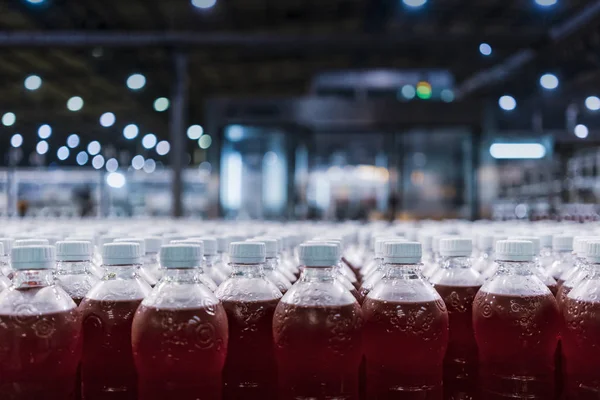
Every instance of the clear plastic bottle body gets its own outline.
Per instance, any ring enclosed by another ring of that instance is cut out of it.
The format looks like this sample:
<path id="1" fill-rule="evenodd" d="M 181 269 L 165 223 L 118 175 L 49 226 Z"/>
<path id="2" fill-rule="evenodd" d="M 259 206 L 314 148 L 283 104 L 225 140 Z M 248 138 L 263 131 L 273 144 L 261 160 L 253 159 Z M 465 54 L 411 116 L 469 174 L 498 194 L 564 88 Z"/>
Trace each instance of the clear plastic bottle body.
<path id="1" fill-rule="evenodd" d="M 79 306 L 83 316 L 83 337 L 82 377 L 83 395 L 85 399 L 103 399 L 113 394 L 123 396 L 137 396 L 137 378 L 131 346 L 131 331 L 134 314 L 144 298 L 151 292 L 151 286 L 139 276 L 140 264 L 133 265 L 104 265 L 105 276 L 88 293 Z"/>
<path id="2" fill-rule="evenodd" d="M 222 271 L 225 275 L 229 277 L 232 273 L 232 269 L 229 263 L 229 257 L 228 253 L 224 252 L 218 252 L 215 260 L 213 265 Z"/>
<path id="3" fill-rule="evenodd" d="M 160 280 L 164 271 L 161 268 L 159 257 L 159 253 L 146 253 L 143 261 L 143 265 L 142 269 L 144 270 L 146 274 L 152 277 L 151 282 L 148 283 L 153 286 Z"/>
<path id="4" fill-rule="evenodd" d="M 297 281 L 297 277 L 294 274 L 291 269 L 287 267 L 283 264 L 280 256 L 278 255 L 276 258 L 276 267 L 286 278 L 292 284 Z"/>
<path id="5" fill-rule="evenodd" d="M 8 255 L 0 255 L 0 271 L 4 277 L 6 277 L 9 282 L 12 278 L 14 274 L 14 272 L 11 267 L 10 260 L 10 256 Z M 3 283 L 7 283 L 5 279 L 2 283 L 0 279 L 0 285 L 1 287 Z"/>
<path id="6" fill-rule="evenodd" d="M 399 393 L 411 392 L 416 398 L 431 399 L 438 399 L 442 397 L 443 366 L 444 355 L 448 344 L 448 312 L 442 299 L 431 284 L 427 282 L 421 272 L 422 264 L 385 264 L 385 274 L 378 284 L 367 295 L 362 307 L 365 320 L 365 326 L 363 335 L 366 361 L 367 398 L 382 399 L 394 398 Z"/>
<path id="7" fill-rule="evenodd" d="M 204 271 L 208 277 L 210 277 L 217 287 L 227 279 L 227 276 L 222 270 L 219 266 L 218 259 L 217 255 L 206 255 L 204 258 L 205 261 L 204 266 Z"/>
<path id="8" fill-rule="evenodd" d="M 563 274 L 570 269 L 574 268 L 576 262 L 574 256 L 571 251 L 561 251 L 554 253 L 554 260 L 552 264 L 548 270 L 548 272 L 556 281 L 559 287 L 563 283 L 560 279 Z"/>
<path id="9" fill-rule="evenodd" d="M 493 253 L 492 249 L 483 249 L 473 263 L 473 268 L 480 273 L 483 274 L 493 265 L 494 261 Z"/>
<path id="10" fill-rule="evenodd" d="M 58 261 L 55 273 L 55 280 L 58 285 L 65 290 L 77 305 L 79 305 L 85 296 L 100 280 L 91 272 L 92 263 L 89 261 Z"/>
<path id="11" fill-rule="evenodd" d="M 478 356 L 472 321 L 473 302 L 484 281 L 480 273 L 473 268 L 470 257 L 462 256 L 445 257 L 435 273 L 429 281 L 440 295 L 447 307 L 449 319 L 449 340 L 444 362 L 444 390 L 447 398 L 478 398 Z"/>
<path id="12" fill-rule="evenodd" d="M 549 270 L 549 269 L 554 261 L 554 255 L 551 246 L 543 246 L 540 251 L 540 261 L 541 265 L 545 270 Z"/>
<path id="13" fill-rule="evenodd" d="M 490 395 L 494 398 L 552 398 L 555 394 L 555 354 L 559 337 L 559 317 L 557 303 L 550 290 L 534 273 L 535 263 L 529 262 L 497 261 L 498 268 L 495 275 L 484 284 L 476 296 L 473 308 L 473 323 L 479 352 L 480 374 L 480 382 L 483 398 Z"/>
<path id="14" fill-rule="evenodd" d="M 222 305 L 210 289 L 200 282 L 196 270 L 183 269 L 166 269 L 160 282 L 143 301 L 135 314 L 132 327 L 132 348 L 138 375 L 139 391 L 138 400 L 178 399 L 201 399 L 220 400 L 222 395 L 222 372 L 227 352 L 228 336 L 228 326 L 226 313 Z"/>
<path id="15" fill-rule="evenodd" d="M 563 300 L 562 312 L 563 330 L 561 339 L 563 353 L 565 358 L 566 386 L 566 395 L 568 399 L 597 399 L 600 393 L 600 265 L 596 261 L 590 264 L 588 275 L 573 287 Z"/>
<path id="16" fill-rule="evenodd" d="M 362 312 L 356 299 L 336 277 L 335 266 L 325 267 L 304 267 L 301 277 L 284 296 L 277 307 L 273 321 L 274 336 L 279 372 L 281 398 L 327 398 L 358 399 L 359 367 L 362 355 Z"/>
<path id="17" fill-rule="evenodd" d="M 290 289 L 292 285 L 290 281 L 283 275 L 277 267 L 277 258 L 267 258 L 263 268 L 266 278 L 275 284 L 282 294 L 284 294 Z"/>
<path id="18" fill-rule="evenodd" d="M 74 302 L 65 291 L 54 283 L 51 270 L 21 270 L 15 272 L 12 286 L 0 294 L 0 399 L 27 399 L 76 400 L 77 369 L 81 358 L 81 316 Z"/>
<path id="19" fill-rule="evenodd" d="M 276 397 L 277 370 L 274 356 L 272 324 L 275 309 L 282 295 L 278 288 L 269 280 L 265 276 L 262 264 L 245 264 L 231 263 L 232 273 L 230 277 L 220 285 L 215 294 L 219 298 L 227 314 L 229 330 L 228 352 L 224 369 L 223 376 L 225 387 L 224 398 L 258 398 L 271 399 Z"/>
<path id="20" fill-rule="evenodd" d="M 549 289 L 556 298 L 558 292 L 559 286 L 557 282 L 546 269 L 543 268 L 540 257 L 535 256 L 533 260 L 534 267 L 533 272 Z"/>
<path id="21" fill-rule="evenodd" d="M 377 264 L 363 281 L 358 291 L 359 295 L 359 302 L 362 304 L 367 295 L 384 276 L 384 269 L 383 258 L 379 257 L 373 259 Z"/>

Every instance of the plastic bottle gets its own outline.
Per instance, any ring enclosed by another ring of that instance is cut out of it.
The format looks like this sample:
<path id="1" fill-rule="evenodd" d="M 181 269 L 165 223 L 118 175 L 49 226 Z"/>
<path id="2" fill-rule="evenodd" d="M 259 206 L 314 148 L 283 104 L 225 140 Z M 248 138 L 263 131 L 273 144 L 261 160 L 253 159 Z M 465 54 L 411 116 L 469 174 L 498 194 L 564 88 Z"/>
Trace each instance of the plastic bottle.
<path id="1" fill-rule="evenodd" d="M 10 256 L 13 245 L 14 240 L 11 238 L 0 238 L 0 244 L 2 244 L 2 250 L 0 253 L 0 271 L 7 279 L 12 279 L 14 272 L 12 269 L 11 264 Z"/>
<path id="2" fill-rule="evenodd" d="M 215 293 L 222 303 L 227 313 L 229 329 L 229 347 L 223 376 L 225 387 L 223 397 L 233 399 L 251 398 L 272 399 L 276 397 L 277 370 L 274 356 L 272 327 L 273 315 L 282 294 L 272 282 L 266 278 L 263 271 L 266 251 L 264 243 L 234 242 L 230 244 L 229 256 L 231 261 L 232 275 L 221 284 Z"/>
<path id="3" fill-rule="evenodd" d="M 367 295 L 362 307 L 365 321 L 364 334 L 364 342 L 366 365 L 367 399 L 442 399 L 443 362 L 448 342 L 448 313 L 445 305 L 440 296 L 421 273 L 421 244 L 414 242 L 391 242 L 384 245 L 385 274 L 379 283 Z"/>
<path id="4" fill-rule="evenodd" d="M 422 246 L 422 255 L 423 273 L 430 270 L 434 268 L 434 256 L 432 247 L 433 237 L 432 232 L 422 231 L 418 233 L 418 240 Z"/>
<path id="5" fill-rule="evenodd" d="M 146 240 L 143 238 L 118 238 L 113 241 L 116 243 L 136 243 L 140 246 L 141 256 L 141 262 L 139 270 L 139 276 L 145 280 L 151 287 L 154 287 L 158 281 L 154 275 L 151 271 L 151 269 L 157 269 L 152 260 L 152 265 L 146 266 L 147 256 L 148 256 L 146 248 Z"/>
<path id="6" fill-rule="evenodd" d="M 423 276 L 428 279 L 433 275 L 439 266 L 441 261 L 441 257 L 439 253 L 439 243 L 441 239 L 447 237 L 447 235 L 436 235 L 438 236 L 433 236 L 432 241 L 432 262 L 427 270 L 422 271 Z"/>
<path id="7" fill-rule="evenodd" d="M 383 260 L 384 248 L 385 243 L 392 242 L 401 242 L 406 240 L 398 237 L 390 237 L 384 238 L 380 237 L 375 240 L 375 255 L 374 260 L 378 260 L 379 264 L 372 271 L 363 281 L 361 286 L 358 292 L 359 296 L 359 303 L 362 303 L 368 294 L 382 278 L 385 272 L 384 264 Z"/>
<path id="8" fill-rule="evenodd" d="M 139 243 L 105 243 L 102 253 L 104 275 L 101 281 L 92 288 L 85 297 L 80 306 L 83 316 L 83 333 L 84 341 L 82 363 L 82 376 L 83 396 L 85 400 L 126 399 L 135 399 L 137 395 L 137 379 L 131 347 L 131 330 L 134 314 L 144 297 L 151 292 L 151 288 L 145 280 L 140 277 L 139 272 L 143 260 Z"/>
<path id="9" fill-rule="evenodd" d="M 586 239 L 578 238 L 574 242 L 575 264 L 574 268 L 565 273 L 561 276 L 561 280 L 564 280 L 563 284 L 561 285 L 557 295 L 557 301 L 560 311 L 563 312 L 564 300 L 573 288 L 580 282 L 589 276 L 592 270 L 588 261 L 588 243 L 600 241 L 600 238 L 596 237 L 586 237 Z"/>
<path id="10" fill-rule="evenodd" d="M 562 285 L 563 281 L 559 280 L 562 274 L 574 267 L 575 261 L 572 253 L 573 249 L 573 235 L 555 235 L 553 238 L 553 244 L 554 260 L 548 271 L 551 276 L 557 281 L 558 289 Z"/>
<path id="11" fill-rule="evenodd" d="M 278 305 L 273 322 L 273 330 L 279 371 L 280 393 L 280 400 L 297 399 L 358 399 L 359 367 L 362 355 L 361 335 L 362 321 L 362 312 L 357 301 L 335 276 L 335 271 L 340 258 L 337 245 L 324 243 L 301 244 L 299 251 L 299 256 L 303 271 L 299 280 L 286 294 Z"/>
<path id="12" fill-rule="evenodd" d="M 572 288 L 563 300 L 562 315 L 563 321 L 562 346 L 566 363 L 566 399 L 596 399 L 600 397 L 600 241 L 591 241 L 587 243 L 586 257 L 589 270 L 589 274 Z"/>
<path id="13" fill-rule="evenodd" d="M 545 232 L 538 235 L 540 239 L 540 244 L 541 248 L 540 253 L 540 262 L 542 266 L 545 270 L 548 270 L 553 262 L 554 261 L 552 247 L 552 240 L 553 236 L 549 233 Z"/>
<path id="14" fill-rule="evenodd" d="M 196 238 L 191 238 L 188 240 L 199 240 L 203 242 L 204 254 L 204 270 L 207 275 L 211 278 L 214 283 L 218 286 L 227 279 L 227 276 L 218 263 L 217 242 L 216 238 L 210 237 L 198 237 Z"/>
<path id="15" fill-rule="evenodd" d="M 448 310 L 449 322 L 449 340 L 444 362 L 444 390 L 446 399 L 473 399 L 478 398 L 478 384 L 477 380 L 478 368 L 478 361 L 477 346 L 474 335 L 472 320 L 472 314 L 473 302 L 477 293 L 483 284 L 483 277 L 473 268 L 471 259 L 472 249 L 472 240 L 468 238 L 448 238 L 441 240 L 439 246 L 442 259 L 440 266 L 431 278 L 430 282 L 442 298 Z"/>
<path id="16" fill-rule="evenodd" d="M 266 254 L 266 260 L 263 266 L 263 270 L 267 279 L 274 283 L 283 295 L 292 287 L 291 282 L 278 270 L 277 253 L 277 239 L 261 238 L 256 238 L 249 241 L 265 244 Z"/>
<path id="17" fill-rule="evenodd" d="M 66 292 L 54 283 L 52 274 L 55 262 L 55 249 L 50 246 L 26 246 L 12 249 L 12 265 L 15 271 L 12 287 L 0 293 L 0 398 L 5 399 L 75 400 L 77 368 L 81 357 L 81 318 L 76 305 Z"/>
<path id="18" fill-rule="evenodd" d="M 215 282 L 211 277 L 211 276 L 205 273 L 204 263 L 202 263 L 193 270 L 195 271 L 199 280 L 213 292 L 217 290 L 218 286 Z M 171 242 L 171 244 L 194 244 L 204 248 L 204 242 L 198 239 L 188 239 L 184 240 L 176 240 Z"/>
<path id="19" fill-rule="evenodd" d="M 295 272 L 299 266 L 295 265 L 290 266 L 285 264 L 282 259 L 283 243 L 283 239 L 279 236 L 273 236 L 272 238 L 277 239 L 277 268 L 286 278 L 292 284 L 297 281 L 298 278 L 296 277 Z"/>
<path id="20" fill-rule="evenodd" d="M 60 241 L 56 243 L 57 262 L 55 276 L 57 284 L 65 290 L 78 306 L 88 292 L 99 280 L 98 278 L 91 273 L 92 259 L 92 243 L 85 241 Z"/>
<path id="21" fill-rule="evenodd" d="M 484 284 L 475 298 L 473 310 L 473 323 L 479 351 L 480 381 L 483 399 L 518 398 L 552 399 L 555 393 L 555 356 L 559 335 L 559 318 L 556 300 L 548 288 L 534 273 L 534 250 L 533 243 L 529 241 L 506 240 L 498 242 L 496 246 L 496 258 L 498 266 L 496 274 Z"/>
<path id="22" fill-rule="evenodd" d="M 161 279 L 163 271 L 162 271 L 159 259 L 159 255 L 160 249 L 163 243 L 163 239 L 161 237 L 154 236 L 150 237 L 144 237 L 145 245 L 145 255 L 143 258 L 143 268 L 147 273 L 151 275 L 154 281 L 158 281 Z"/>
<path id="23" fill-rule="evenodd" d="M 203 261 L 203 247 L 192 244 L 163 245 L 160 254 L 161 264 L 165 270 L 163 278 L 144 300 L 133 318 L 132 337 L 133 353 L 138 375 L 139 391 L 138 400 L 190 399 L 221 400 L 222 392 L 222 383 L 221 376 L 227 351 L 228 335 L 227 316 L 222 305 L 210 289 L 199 281 L 195 269 L 200 268 Z"/>
<path id="24" fill-rule="evenodd" d="M 477 246 L 479 250 L 479 255 L 473 263 L 473 267 L 479 272 L 482 273 L 489 269 L 494 262 L 493 250 L 493 246 L 494 242 L 492 234 L 482 233 L 477 236 Z"/>
<path id="25" fill-rule="evenodd" d="M 509 237 L 509 240 L 517 240 L 528 241 L 532 242 L 534 249 L 534 256 L 533 261 L 534 265 L 533 272 L 550 290 L 556 298 L 558 291 L 558 286 L 556 281 L 550 274 L 547 270 L 543 268 L 540 257 L 541 251 L 541 241 L 539 237 L 533 236 L 516 236 L 512 237 Z"/>
<path id="26" fill-rule="evenodd" d="M 36 246 L 46 246 L 50 245 L 48 240 L 46 239 L 37 238 L 33 238 L 31 239 L 25 239 L 15 240 L 13 244 L 13 247 Z"/>

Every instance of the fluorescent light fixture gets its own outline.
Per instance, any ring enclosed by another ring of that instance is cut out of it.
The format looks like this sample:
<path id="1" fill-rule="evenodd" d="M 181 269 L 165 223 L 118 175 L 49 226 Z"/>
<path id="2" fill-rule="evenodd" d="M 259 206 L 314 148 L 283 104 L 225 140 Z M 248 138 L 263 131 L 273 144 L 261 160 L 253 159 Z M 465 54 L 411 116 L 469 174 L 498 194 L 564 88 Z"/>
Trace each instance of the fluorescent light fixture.
<path id="1" fill-rule="evenodd" d="M 546 149 L 541 143 L 495 143 L 490 146 L 489 152 L 494 159 L 542 159 L 546 154 Z"/>

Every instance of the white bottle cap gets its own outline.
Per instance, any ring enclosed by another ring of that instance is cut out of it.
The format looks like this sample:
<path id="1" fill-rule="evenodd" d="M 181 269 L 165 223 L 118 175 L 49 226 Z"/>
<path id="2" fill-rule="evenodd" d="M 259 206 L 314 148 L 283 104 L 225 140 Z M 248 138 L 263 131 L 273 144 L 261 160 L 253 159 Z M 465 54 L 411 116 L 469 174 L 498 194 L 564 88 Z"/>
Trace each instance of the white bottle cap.
<path id="1" fill-rule="evenodd" d="M 552 247 L 552 239 L 553 237 L 551 233 L 541 233 L 543 234 L 539 234 L 540 242 L 541 247 Z"/>
<path id="2" fill-rule="evenodd" d="M 204 253 L 204 243 L 202 240 L 198 239 L 190 238 L 191 239 L 180 240 L 176 240 L 171 242 L 170 244 L 192 244 L 198 246 L 200 246 L 202 250 L 202 253 Z"/>
<path id="3" fill-rule="evenodd" d="M 422 247 L 422 251 L 431 251 L 432 247 L 433 235 L 431 232 L 421 231 L 417 234 L 418 240 L 421 243 Z"/>
<path id="4" fill-rule="evenodd" d="M 217 241 L 217 239 L 213 237 L 204 236 L 202 237 L 198 237 L 190 238 L 190 240 L 199 240 L 203 242 L 204 252 L 204 256 L 213 256 L 217 255 L 218 246 Z"/>
<path id="5" fill-rule="evenodd" d="M 56 243 L 56 255 L 57 261 L 87 261 L 91 260 L 93 250 L 92 243 L 88 241 L 60 241 Z"/>
<path id="6" fill-rule="evenodd" d="M 491 234 L 486 233 L 482 233 L 477 236 L 477 246 L 479 250 L 484 251 L 490 250 L 493 249 L 494 243 L 494 236 Z"/>
<path id="7" fill-rule="evenodd" d="M 232 263 L 251 264 L 264 263 L 266 256 L 266 248 L 264 243 L 243 242 L 230 242 L 229 253 L 230 259 Z"/>
<path id="8" fill-rule="evenodd" d="M 108 265 L 124 265 L 141 264 L 141 260 L 142 256 L 140 244 L 129 242 L 115 242 L 105 244 L 102 248 L 102 254 L 103 264 Z"/>
<path id="9" fill-rule="evenodd" d="M 299 245 L 299 254 L 300 264 L 309 267 L 330 267 L 338 264 L 340 258 L 338 245 L 330 243 L 325 243 L 322 242 L 318 243 L 307 243 Z"/>
<path id="10" fill-rule="evenodd" d="M 472 252 L 472 239 L 468 238 L 460 238 L 444 238 L 440 240 L 440 247 L 439 251 L 441 256 L 448 257 L 466 257 L 471 256 Z"/>
<path id="11" fill-rule="evenodd" d="M 175 244 L 163 245 L 160 250 L 160 258 L 161 266 L 165 268 L 195 268 L 201 266 L 203 261 L 203 247 L 194 243 L 189 243 L 185 244 Z"/>
<path id="12" fill-rule="evenodd" d="M 406 242 L 406 240 L 401 237 L 396 236 L 393 236 L 389 237 L 379 237 L 375 239 L 375 257 L 378 258 L 383 258 L 384 256 L 384 247 L 385 243 L 392 242 Z"/>
<path id="13" fill-rule="evenodd" d="M 496 260 L 503 261 L 532 261 L 534 256 L 534 246 L 531 241 L 509 240 L 501 240 L 496 243 Z"/>
<path id="14" fill-rule="evenodd" d="M 20 240 L 16 240 L 13 245 L 14 247 L 33 246 L 48 246 L 50 242 L 46 239 L 22 239 Z"/>
<path id="15" fill-rule="evenodd" d="M 405 264 L 413 264 L 421 262 L 422 250 L 422 245 L 418 242 L 388 242 L 384 244 L 384 263 Z"/>
<path id="16" fill-rule="evenodd" d="M 573 235 L 553 235 L 552 247 L 554 251 L 564 252 L 573 251 Z"/>
<path id="17" fill-rule="evenodd" d="M 14 247 L 12 250 L 12 267 L 17 270 L 38 269 L 53 269 L 55 265 L 55 247 L 47 245 L 39 245 L 37 246 L 28 246 Z"/>
<path id="18" fill-rule="evenodd" d="M 107 235 L 103 235 L 98 238 L 97 243 L 97 244 L 99 248 L 102 248 L 105 244 L 114 242 L 114 240 L 120 237 L 120 235 L 116 235 L 108 234 Z"/>
<path id="19" fill-rule="evenodd" d="M 118 238 L 113 241 L 116 243 L 137 243 L 140 247 L 140 251 L 142 256 L 146 255 L 145 239 L 141 238 Z"/>
<path id="20" fill-rule="evenodd" d="M 585 247 L 586 251 L 585 255 L 587 260 L 588 261 L 592 263 L 600 263 L 600 240 L 594 240 L 590 241 L 587 241 Z"/>
<path id="21" fill-rule="evenodd" d="M 256 238 L 254 239 L 249 240 L 249 242 L 261 243 L 265 244 L 266 258 L 273 258 L 277 257 L 278 251 L 277 239 L 260 238 Z"/>
<path id="22" fill-rule="evenodd" d="M 527 241 L 532 242 L 534 255 L 535 256 L 539 255 L 541 250 L 541 241 L 539 237 L 535 236 L 512 236 L 514 237 L 509 237 L 508 240 L 510 240 Z"/>
<path id="23" fill-rule="evenodd" d="M 160 237 L 154 236 L 150 236 L 152 237 L 146 237 L 144 238 L 145 244 L 145 252 L 148 253 L 158 253 L 163 243 L 163 239 Z"/>
<path id="24" fill-rule="evenodd" d="M 439 244 L 441 240 L 441 239 L 451 237 L 450 235 L 437 235 L 432 237 L 432 251 L 436 253 L 439 252 Z"/>
<path id="25" fill-rule="evenodd" d="M 587 242 L 596 240 L 600 240 L 600 237 L 594 236 L 575 236 L 573 239 L 573 252 L 579 257 L 586 257 L 586 254 Z"/>
<path id="26" fill-rule="evenodd" d="M 10 255 L 13 245 L 14 239 L 10 238 L 0 238 L 0 242 L 3 246 L 3 250 L 1 254 L 4 255 Z"/>
<path id="27" fill-rule="evenodd" d="M 340 242 L 336 241 L 316 240 L 310 240 L 305 242 L 305 244 L 326 244 L 335 246 L 337 253 L 337 257 L 339 263 L 339 259 L 340 260 L 342 252 L 342 246 Z"/>

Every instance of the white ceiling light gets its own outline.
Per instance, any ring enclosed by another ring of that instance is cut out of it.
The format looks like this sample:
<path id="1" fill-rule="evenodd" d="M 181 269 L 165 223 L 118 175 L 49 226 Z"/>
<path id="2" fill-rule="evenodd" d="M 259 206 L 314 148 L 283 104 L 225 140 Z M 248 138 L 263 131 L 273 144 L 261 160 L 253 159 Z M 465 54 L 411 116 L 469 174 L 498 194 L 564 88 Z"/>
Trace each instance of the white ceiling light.
<path id="1" fill-rule="evenodd" d="M 16 116 L 15 114 L 11 112 L 6 112 L 2 117 L 2 124 L 5 126 L 13 126 L 16 121 Z"/>
<path id="2" fill-rule="evenodd" d="M 206 134 L 206 135 L 201 136 L 199 140 L 198 139 L 198 144 L 201 149 L 205 149 L 209 148 L 212 143 L 212 139 L 210 135 Z"/>
<path id="3" fill-rule="evenodd" d="M 583 124 L 579 124 L 575 126 L 574 130 L 574 134 L 579 138 L 583 139 L 587 137 L 589 133 L 589 130 L 587 126 Z"/>
<path id="4" fill-rule="evenodd" d="M 547 7 L 555 5 L 557 2 L 557 0 L 535 0 L 535 3 L 543 7 Z"/>
<path id="5" fill-rule="evenodd" d="M 15 133 L 11 138 L 11 146 L 15 148 L 16 148 L 20 147 L 23 143 L 23 138 L 21 134 Z"/>
<path id="6" fill-rule="evenodd" d="M 110 159 L 106 161 L 106 170 L 109 172 L 114 172 L 118 170 L 119 165 L 118 161 L 114 158 L 110 158 Z"/>
<path id="7" fill-rule="evenodd" d="M 424 6 L 422 5 L 426 4 L 427 0 L 403 0 L 403 2 L 406 6 L 414 8 Z"/>
<path id="8" fill-rule="evenodd" d="M 39 142 L 38 142 L 36 146 L 36 152 L 41 155 L 43 155 L 47 153 L 49 149 L 49 146 L 47 141 L 43 140 Z"/>
<path id="9" fill-rule="evenodd" d="M 450 89 L 443 89 L 440 93 L 440 99 L 444 102 L 449 103 L 453 101 L 454 101 L 455 95 L 454 97 L 454 92 Z"/>
<path id="10" fill-rule="evenodd" d="M 138 90 L 144 87 L 146 83 L 146 79 L 144 75 L 137 73 L 128 77 L 127 82 L 127 87 L 132 90 Z"/>
<path id="11" fill-rule="evenodd" d="M 154 102 L 154 109 L 158 112 L 162 112 L 166 111 L 169 107 L 170 103 L 168 99 L 165 97 L 159 97 L 161 98 L 157 98 Z"/>
<path id="12" fill-rule="evenodd" d="M 126 179 L 124 175 L 120 173 L 116 172 L 111 172 L 113 173 L 108 174 L 106 178 L 106 181 L 109 186 L 113 188 L 121 188 L 125 185 L 126 181 Z"/>
<path id="13" fill-rule="evenodd" d="M 74 148 L 78 146 L 80 142 L 80 139 L 78 135 L 76 134 L 72 134 L 68 136 L 67 141 L 67 146 L 70 148 Z"/>
<path id="14" fill-rule="evenodd" d="M 101 146 L 99 142 L 97 141 L 93 141 L 89 143 L 87 147 L 87 152 L 91 155 L 97 155 L 101 150 Z"/>
<path id="15" fill-rule="evenodd" d="M 89 158 L 88 154 L 84 151 L 80 151 L 77 155 L 76 157 L 76 161 L 78 165 L 82 166 L 86 164 L 88 162 Z"/>
<path id="16" fill-rule="evenodd" d="M 546 149 L 542 144 L 536 143 L 495 143 L 490 146 L 489 153 L 496 159 L 539 159 L 544 157 L 546 153 Z"/>
<path id="17" fill-rule="evenodd" d="M 586 98 L 585 103 L 586 106 L 589 110 L 594 111 L 600 110 L 600 99 L 596 96 L 590 96 Z"/>
<path id="18" fill-rule="evenodd" d="M 93 168 L 97 169 L 101 169 L 104 165 L 104 157 L 101 155 L 95 155 L 92 160 L 92 164 Z"/>
<path id="19" fill-rule="evenodd" d="M 157 154 L 163 156 L 169 153 L 170 149 L 170 145 L 168 141 L 163 141 L 165 140 L 161 141 L 156 145 L 156 150 Z"/>
<path id="20" fill-rule="evenodd" d="M 83 99 L 79 96 L 72 96 L 67 102 L 67 108 L 71 111 L 75 112 L 81 110 L 84 104 L 84 103 Z"/>
<path id="21" fill-rule="evenodd" d="M 99 120 L 102 127 L 109 127 L 113 125 L 115 123 L 116 119 L 115 115 L 111 112 L 107 112 L 103 114 L 102 114 Z"/>
<path id="22" fill-rule="evenodd" d="M 552 90 L 557 88 L 559 84 L 559 81 L 555 74 L 548 73 L 543 75 L 540 78 L 540 84 L 543 88 L 548 90 Z"/>
<path id="23" fill-rule="evenodd" d="M 216 4 L 216 0 L 191 0 L 191 3 L 194 7 L 202 9 L 207 9 L 212 7 Z"/>
<path id="24" fill-rule="evenodd" d="M 30 75 L 25 79 L 24 84 L 24 85 L 27 90 L 34 91 L 40 88 L 42 84 L 42 80 L 39 76 L 35 75 Z"/>
<path id="25" fill-rule="evenodd" d="M 144 172 L 149 173 L 151 173 L 155 171 L 156 167 L 156 162 L 152 159 L 146 159 L 143 168 Z"/>
<path id="26" fill-rule="evenodd" d="M 60 160 L 65 160 L 69 157 L 70 153 L 70 152 L 69 148 L 65 146 L 61 146 L 57 151 L 57 156 L 59 159 Z"/>
<path id="27" fill-rule="evenodd" d="M 517 105 L 516 101 L 513 96 L 508 95 L 504 95 L 499 98 L 499 107 L 506 111 L 511 111 L 515 109 Z"/>
<path id="28" fill-rule="evenodd" d="M 135 170 L 139 170 L 143 168 L 144 164 L 145 161 L 143 156 L 141 155 L 136 155 L 132 160 L 132 166 Z"/>
<path id="29" fill-rule="evenodd" d="M 49 124 L 44 124 L 40 126 L 38 130 L 38 136 L 42 139 L 46 139 L 50 137 L 52 133 L 52 129 Z"/>
<path id="30" fill-rule="evenodd" d="M 489 56 L 492 54 L 492 50 L 491 46 L 487 43 L 481 43 L 479 46 L 479 50 L 481 54 L 485 56 Z"/>
<path id="31" fill-rule="evenodd" d="M 156 144 L 157 142 L 157 138 L 154 134 L 150 133 L 147 133 L 142 139 L 142 145 L 145 149 L 149 149 L 153 148 Z"/>
<path id="32" fill-rule="evenodd" d="M 187 135 L 189 139 L 193 140 L 197 140 L 202 136 L 203 132 L 203 127 L 199 125 L 195 124 L 196 125 L 191 125 L 187 130 Z"/>
<path id="33" fill-rule="evenodd" d="M 123 135 L 126 139 L 130 140 L 133 139 L 138 136 L 139 132 L 139 129 L 137 125 L 133 124 L 128 124 L 123 130 Z"/>

